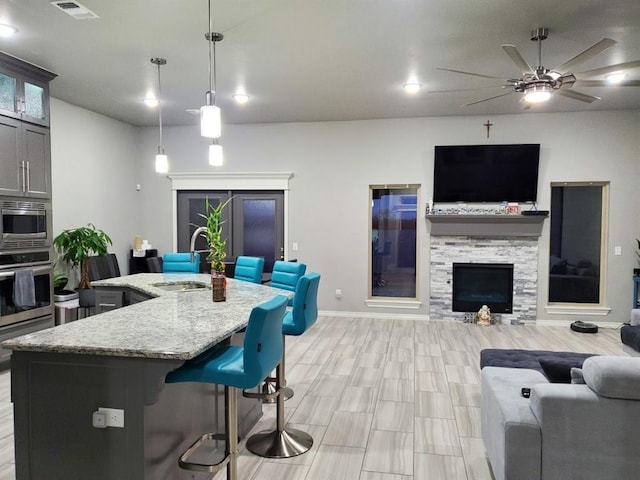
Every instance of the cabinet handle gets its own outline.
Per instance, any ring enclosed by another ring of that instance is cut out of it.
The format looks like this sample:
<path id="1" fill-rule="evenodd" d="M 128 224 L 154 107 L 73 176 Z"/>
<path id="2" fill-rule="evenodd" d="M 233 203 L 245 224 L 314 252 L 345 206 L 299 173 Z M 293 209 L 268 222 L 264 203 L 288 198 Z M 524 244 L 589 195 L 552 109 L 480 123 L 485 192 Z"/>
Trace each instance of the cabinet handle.
<path id="1" fill-rule="evenodd" d="M 116 304 L 114 303 L 100 303 L 99 306 L 102 307 L 116 307 Z"/>
<path id="2" fill-rule="evenodd" d="M 27 173 L 26 171 L 27 185 L 27 192 L 31 192 L 30 187 L 30 162 L 28 161 L 26 161 L 26 167 Z"/>
<path id="3" fill-rule="evenodd" d="M 22 177 L 22 191 L 25 192 L 26 190 L 26 178 L 25 161 L 22 161 L 21 163 Z"/>

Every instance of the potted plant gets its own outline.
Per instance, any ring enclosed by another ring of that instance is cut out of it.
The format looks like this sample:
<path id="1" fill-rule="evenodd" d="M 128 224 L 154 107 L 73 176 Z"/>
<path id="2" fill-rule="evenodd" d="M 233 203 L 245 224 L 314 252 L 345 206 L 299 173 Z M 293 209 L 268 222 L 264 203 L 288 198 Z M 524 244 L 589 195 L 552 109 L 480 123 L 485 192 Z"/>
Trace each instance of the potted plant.
<path id="1" fill-rule="evenodd" d="M 232 198 L 213 206 L 206 197 L 205 202 L 205 214 L 198 214 L 206 220 L 205 228 L 201 234 L 207 244 L 208 251 L 207 260 L 211 265 L 211 272 L 213 296 L 213 301 L 224 301 L 226 298 L 226 287 L 225 266 L 224 261 L 226 257 L 226 238 L 222 238 L 222 226 L 225 222 L 222 218 L 223 209 L 229 204 Z"/>
<path id="2" fill-rule="evenodd" d="M 92 223 L 86 226 L 65 230 L 54 238 L 54 246 L 58 253 L 62 255 L 62 259 L 73 268 L 80 266 L 80 279 L 77 288 L 79 294 L 80 304 L 84 306 L 91 306 L 93 302 L 91 301 L 92 287 L 89 279 L 88 262 L 88 257 L 93 254 L 100 256 L 106 255 L 107 251 L 108 245 L 112 245 L 112 240 L 104 231 L 97 229 Z"/>

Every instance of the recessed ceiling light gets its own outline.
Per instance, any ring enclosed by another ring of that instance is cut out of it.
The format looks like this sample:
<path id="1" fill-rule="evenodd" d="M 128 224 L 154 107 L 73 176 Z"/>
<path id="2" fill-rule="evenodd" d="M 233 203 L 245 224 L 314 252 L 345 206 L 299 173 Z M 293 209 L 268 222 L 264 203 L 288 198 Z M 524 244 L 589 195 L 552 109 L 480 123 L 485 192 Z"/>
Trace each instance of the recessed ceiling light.
<path id="1" fill-rule="evenodd" d="M 423 84 L 415 82 L 409 82 L 411 83 L 406 83 L 403 85 L 403 89 L 404 89 L 406 93 L 413 94 L 417 93 L 421 88 Z"/>
<path id="2" fill-rule="evenodd" d="M 14 35 L 18 32 L 17 28 L 11 25 L 7 24 L 0 24 L 0 37 L 10 37 Z"/>
<path id="3" fill-rule="evenodd" d="M 145 97 L 143 101 L 147 107 L 152 108 L 153 108 L 157 107 L 159 103 L 158 99 L 154 96 L 148 95 L 149 96 Z"/>
<path id="4" fill-rule="evenodd" d="M 249 96 L 247 94 L 243 93 L 237 93 L 233 95 L 232 96 L 232 97 L 236 102 L 240 104 L 244 104 L 248 102 L 249 98 Z"/>
<path id="5" fill-rule="evenodd" d="M 609 83 L 618 83 L 622 81 L 626 78 L 626 73 L 622 72 L 614 72 L 605 76 L 605 80 Z"/>

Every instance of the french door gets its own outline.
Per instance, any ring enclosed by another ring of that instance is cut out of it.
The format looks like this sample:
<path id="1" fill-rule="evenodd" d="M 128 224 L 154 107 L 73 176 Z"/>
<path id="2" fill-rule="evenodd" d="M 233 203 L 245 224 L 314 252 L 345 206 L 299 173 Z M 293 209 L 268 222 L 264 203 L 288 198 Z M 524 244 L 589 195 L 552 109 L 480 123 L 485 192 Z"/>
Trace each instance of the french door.
<path id="1" fill-rule="evenodd" d="M 244 255 L 261 257 L 265 258 L 265 272 L 271 272 L 275 260 L 283 259 L 284 249 L 284 193 L 280 191 L 226 191 L 180 190 L 177 194 L 177 239 L 178 251 L 184 252 L 189 251 L 191 236 L 198 227 L 204 225 L 205 221 L 199 214 L 204 214 L 206 198 L 214 207 L 232 197 L 232 200 L 223 211 L 223 237 L 227 239 L 226 251 L 227 255 L 227 262 L 233 262 L 237 256 Z M 210 272 L 210 266 L 206 260 L 206 252 L 201 252 L 201 272 Z M 194 246 L 197 251 L 206 250 L 205 240 L 198 235 Z"/>

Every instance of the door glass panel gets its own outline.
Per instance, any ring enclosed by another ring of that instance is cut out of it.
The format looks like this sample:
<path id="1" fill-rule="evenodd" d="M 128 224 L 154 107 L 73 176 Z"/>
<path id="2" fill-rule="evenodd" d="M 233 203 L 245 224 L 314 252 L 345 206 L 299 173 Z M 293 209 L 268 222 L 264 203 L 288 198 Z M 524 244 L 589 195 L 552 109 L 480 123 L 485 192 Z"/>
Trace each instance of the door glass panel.
<path id="1" fill-rule="evenodd" d="M 417 195 L 417 188 L 381 188 L 371 187 L 371 194 L 371 267 L 371 297 L 389 297 L 416 298 L 416 255 Z"/>
<path id="2" fill-rule="evenodd" d="M 0 109 L 7 111 L 15 112 L 16 110 L 15 106 L 16 90 L 16 78 L 0 73 Z"/>
<path id="3" fill-rule="evenodd" d="M 276 241 L 276 201 L 268 199 L 243 199 L 242 207 L 243 217 L 243 241 L 242 250 L 244 255 L 260 257 L 264 257 L 265 261 L 264 271 L 268 272 L 272 271 L 274 260 L 274 245 Z"/>
<path id="4" fill-rule="evenodd" d="M 26 82 L 24 83 L 25 92 L 25 114 L 30 117 L 34 118 L 45 119 L 44 105 L 45 103 L 44 97 L 45 91 L 43 87 Z"/>
<path id="5" fill-rule="evenodd" d="M 549 281 L 549 302 L 599 304 L 601 300 L 600 295 L 600 280 L 603 250 L 602 240 L 603 210 L 603 185 L 581 185 L 551 186 L 551 219 Z"/>

